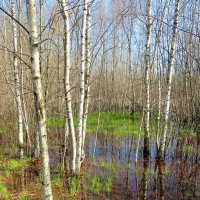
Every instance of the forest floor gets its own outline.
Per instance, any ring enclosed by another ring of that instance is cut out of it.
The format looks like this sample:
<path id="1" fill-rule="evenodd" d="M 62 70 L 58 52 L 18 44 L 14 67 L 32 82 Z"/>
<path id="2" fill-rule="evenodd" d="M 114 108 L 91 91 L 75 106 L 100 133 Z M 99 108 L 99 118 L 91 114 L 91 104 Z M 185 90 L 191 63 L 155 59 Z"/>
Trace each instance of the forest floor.
<path id="1" fill-rule="evenodd" d="M 200 199 L 200 177 L 199 146 L 197 145 L 195 132 L 188 129 L 180 129 L 171 133 L 165 162 L 157 162 L 155 158 L 155 139 L 156 121 L 153 116 L 151 120 L 151 131 L 152 135 L 151 140 L 151 160 L 148 162 L 142 160 L 142 138 L 139 147 L 138 161 L 135 163 L 135 156 L 141 119 L 141 113 L 136 113 L 133 117 L 126 113 L 95 113 L 88 116 L 88 125 L 85 149 L 86 158 L 83 164 L 80 178 L 69 178 L 66 170 L 62 171 L 61 159 L 61 153 L 62 147 L 61 140 L 61 136 L 63 132 L 63 120 L 59 118 L 49 118 L 48 121 L 50 164 L 51 164 L 51 175 L 54 200 L 83 199 L 111 199 L 115 200 L 120 199 L 141 199 L 146 193 L 149 199 L 184 199 Z M 0 199 L 18 199 L 20 200 L 43 199 L 42 195 L 41 174 L 39 160 L 27 157 L 22 160 L 18 160 L 18 151 L 17 144 L 13 143 L 13 133 L 9 132 L 12 136 L 6 135 L 3 129 L 0 135 L 2 140 L 0 158 Z M 141 135 L 144 135 L 142 130 Z"/>

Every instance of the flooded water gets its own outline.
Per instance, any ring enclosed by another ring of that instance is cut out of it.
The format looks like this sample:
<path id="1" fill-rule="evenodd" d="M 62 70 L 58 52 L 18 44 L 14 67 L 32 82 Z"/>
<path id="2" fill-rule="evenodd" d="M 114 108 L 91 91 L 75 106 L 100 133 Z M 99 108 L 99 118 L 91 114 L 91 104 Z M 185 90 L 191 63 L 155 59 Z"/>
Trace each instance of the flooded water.
<path id="1" fill-rule="evenodd" d="M 170 142 L 168 149 L 165 162 L 156 162 L 155 157 L 155 143 L 152 141 L 151 148 L 151 160 L 148 162 L 142 160 L 142 147 L 140 147 L 139 152 L 138 162 L 135 164 L 135 156 L 137 140 L 129 136 L 111 136 L 99 134 L 97 138 L 91 134 L 87 141 L 87 151 L 88 158 L 94 157 L 93 160 L 86 163 L 88 171 L 94 176 L 112 177 L 113 181 L 111 196 L 106 196 L 110 199 L 178 199 L 200 199 L 200 168 L 198 150 L 195 140 L 193 141 L 189 139 L 173 140 Z M 95 149 L 95 141 L 98 141 Z"/>
<path id="2" fill-rule="evenodd" d="M 170 140 L 165 162 L 157 162 L 155 158 L 155 142 L 151 143 L 151 161 L 143 161 L 142 148 L 142 144 L 140 144 L 138 159 L 135 163 L 137 139 L 131 136 L 118 136 L 102 134 L 99 133 L 98 135 L 92 134 L 87 135 L 85 152 L 86 156 L 83 166 L 81 179 L 77 182 L 75 188 L 70 188 L 69 182 L 65 173 L 60 174 L 61 147 L 55 143 L 51 145 L 50 151 L 50 155 L 52 178 L 52 182 L 55 199 L 111 199 L 115 200 L 130 199 L 164 199 L 168 200 L 173 199 L 181 200 L 189 199 L 193 200 L 200 199 L 200 176 L 199 147 L 195 138 L 190 137 Z M 25 169 L 21 169 L 20 173 L 13 173 L 5 182 L 11 194 L 12 199 L 20 199 L 20 195 L 25 194 L 31 199 L 42 199 L 41 175 L 37 161 L 32 161 L 31 167 Z M 70 190 L 73 195 L 70 196 Z"/>

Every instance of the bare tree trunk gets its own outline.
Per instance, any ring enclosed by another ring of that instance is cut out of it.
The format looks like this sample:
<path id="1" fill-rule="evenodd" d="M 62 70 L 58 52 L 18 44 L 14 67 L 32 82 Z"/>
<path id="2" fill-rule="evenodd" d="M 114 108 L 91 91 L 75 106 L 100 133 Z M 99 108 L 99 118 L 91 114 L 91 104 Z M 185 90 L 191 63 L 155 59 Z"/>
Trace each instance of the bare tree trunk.
<path id="1" fill-rule="evenodd" d="M 153 1 L 149 0 L 147 2 L 147 32 L 146 49 L 145 62 L 146 66 L 145 73 L 145 86 L 146 104 L 144 122 L 144 150 L 143 155 L 145 159 L 149 158 L 149 129 L 150 111 L 150 69 L 151 71 L 150 62 L 150 47 L 151 35 L 152 23 L 151 10 L 151 6 L 152 2 Z"/>
<path id="2" fill-rule="evenodd" d="M 32 146 L 30 136 L 30 132 L 29 128 L 28 119 L 26 103 L 24 95 L 24 66 L 22 61 L 20 59 L 20 70 L 21 78 L 20 76 L 21 92 L 22 109 L 23 117 L 23 122 L 26 133 L 27 139 L 27 144 L 28 142 L 27 149 L 29 144 L 30 151 L 31 149 L 32 151 Z M 22 34 L 21 26 L 19 26 L 19 36 L 18 34 L 19 42 L 19 50 L 20 58 L 22 59 L 23 54 L 22 39 Z M 21 24 L 22 5 L 22 4 L 21 0 L 19 0 L 19 19 L 18 19 Z"/>
<path id="3" fill-rule="evenodd" d="M 159 48 L 161 35 L 162 35 L 164 20 L 165 19 L 166 11 L 169 5 L 169 0 L 166 0 L 163 12 L 162 11 L 161 21 L 159 25 L 158 32 L 156 36 L 155 50 L 154 53 L 155 54 L 157 49 L 157 67 L 158 85 L 158 112 L 157 121 L 158 119 L 157 125 L 156 140 L 156 144 L 157 152 L 159 148 L 160 134 L 160 130 L 161 112 L 161 80 L 161 74 L 160 57 L 160 50 Z"/>
<path id="4" fill-rule="evenodd" d="M 158 109 L 157 124 L 156 139 L 156 150 L 158 151 L 160 144 L 159 145 L 160 137 L 160 130 L 161 114 L 161 101 L 162 97 L 161 88 L 161 73 L 160 58 L 160 54 L 159 50 L 160 51 L 158 48 L 158 54 L 157 57 L 158 55 L 157 63 L 158 61 L 157 65 L 157 69 L 158 83 Z"/>
<path id="5" fill-rule="evenodd" d="M 78 174 L 80 173 L 81 161 L 82 154 L 83 136 L 83 116 L 84 112 L 85 88 L 85 75 L 86 59 L 85 53 L 86 32 L 86 24 L 87 12 L 88 0 L 84 0 L 84 6 L 83 15 L 82 26 L 81 45 L 81 60 L 80 79 L 80 95 L 79 110 L 78 123 L 77 142 L 77 149 L 76 168 L 76 173 Z"/>
<path id="6" fill-rule="evenodd" d="M 39 8 L 40 16 L 40 31 L 39 29 L 40 33 L 39 38 L 40 38 L 40 42 L 42 41 L 43 31 L 43 24 L 44 10 L 44 0 L 41 0 L 39 1 L 40 5 L 40 10 Z M 42 69 L 43 71 L 42 67 L 43 69 L 42 62 L 42 44 L 41 42 L 39 46 L 40 58 L 40 71 L 41 75 L 43 72 Z M 46 102 L 46 99 L 45 100 Z"/>
<path id="7" fill-rule="evenodd" d="M 86 32 L 86 63 L 85 80 L 85 101 L 84 106 L 83 123 L 83 136 L 82 153 L 83 158 L 84 156 L 84 148 L 86 132 L 86 127 L 88 114 L 88 110 L 90 98 L 90 79 L 91 71 L 90 54 L 90 36 L 91 18 L 91 6 L 88 2 L 87 11 L 87 15 Z"/>
<path id="8" fill-rule="evenodd" d="M 164 157 L 165 147 L 167 135 L 168 129 L 169 114 L 170 108 L 171 91 L 172 77 L 172 71 L 174 63 L 174 59 L 175 49 L 177 37 L 178 26 L 179 10 L 179 0 L 176 0 L 175 5 L 175 13 L 173 29 L 173 34 L 171 43 L 171 47 L 169 55 L 168 64 L 167 83 L 167 90 L 165 110 L 165 117 L 163 134 L 161 138 L 159 151 L 158 154 L 158 158 L 163 159 Z"/>
<path id="9" fill-rule="evenodd" d="M 17 44 L 18 46 L 17 37 L 17 32 L 16 23 L 13 19 L 12 23 L 13 33 L 13 53 L 14 51 L 13 58 L 13 64 L 14 74 L 15 90 L 17 107 L 18 117 L 18 136 L 20 151 L 20 158 L 22 158 L 24 157 L 23 140 L 23 116 L 22 109 L 21 92 L 20 88 L 19 71 L 18 60 L 16 55 L 17 53 Z M 15 13 L 15 0 L 12 0 L 12 17 L 15 18 L 16 18 Z"/>
<path id="10" fill-rule="evenodd" d="M 35 137 L 34 152 L 34 157 L 38 158 L 40 155 L 40 148 L 39 133 L 39 126 L 37 120 L 36 113 L 34 118 L 35 122 L 35 130 L 34 131 Z"/>
<path id="11" fill-rule="evenodd" d="M 61 31 L 60 27 L 61 23 L 60 16 L 58 16 L 58 33 L 57 38 L 58 36 L 57 41 L 57 58 L 58 56 L 57 60 L 58 70 L 58 74 L 57 78 L 58 77 L 57 81 L 58 83 L 58 87 L 57 96 L 58 102 L 57 107 L 58 105 L 57 112 L 58 116 L 60 116 L 60 114 L 61 108 L 60 110 L 61 104 L 61 97 L 60 99 L 61 93 L 61 82 L 62 84 L 61 80 L 62 80 L 60 76 L 61 74 L 61 65 L 60 60 L 61 62 L 60 47 L 60 33 L 61 33 L 60 29 Z"/>
<path id="12" fill-rule="evenodd" d="M 40 56 L 39 52 L 37 27 L 36 6 L 36 1 L 34 0 L 30 0 L 28 1 L 27 1 L 29 17 L 30 34 L 31 38 L 31 68 L 33 87 L 34 96 L 35 100 L 35 104 L 36 116 L 38 124 L 39 133 L 40 145 L 40 151 L 42 167 L 43 181 L 43 185 L 44 199 L 47 200 L 51 200 L 53 199 L 51 186 L 50 174 L 49 157 L 47 140 L 46 119 L 46 112 L 44 102 L 42 87 L 41 80 L 40 66 L 39 63 L 40 61 L 39 56 Z"/>
<path id="13" fill-rule="evenodd" d="M 71 136 L 72 140 L 72 150 L 71 169 L 72 173 L 75 173 L 76 169 L 76 140 L 74 124 L 72 110 L 72 105 L 71 92 L 70 81 L 69 77 L 70 77 L 70 34 L 70 25 L 69 20 L 68 6 L 66 0 L 62 0 L 61 3 L 63 11 L 64 27 L 64 84 L 65 96 L 66 106 L 65 125 L 65 137 L 67 137 L 68 132 L 67 128 L 69 127 L 69 132 Z"/>
<path id="14" fill-rule="evenodd" d="M 3 14 L 3 23 L 4 31 L 3 29 L 4 33 L 4 46 L 5 48 L 7 44 L 7 35 L 6 20 L 6 16 L 4 12 Z M 7 64 L 7 49 L 6 47 L 4 53 L 6 54 L 4 54 L 5 58 L 5 67 Z M 2 8 L 5 9 L 5 2 L 6 1 L 2 0 Z M 7 71 L 6 69 L 5 72 Z"/>

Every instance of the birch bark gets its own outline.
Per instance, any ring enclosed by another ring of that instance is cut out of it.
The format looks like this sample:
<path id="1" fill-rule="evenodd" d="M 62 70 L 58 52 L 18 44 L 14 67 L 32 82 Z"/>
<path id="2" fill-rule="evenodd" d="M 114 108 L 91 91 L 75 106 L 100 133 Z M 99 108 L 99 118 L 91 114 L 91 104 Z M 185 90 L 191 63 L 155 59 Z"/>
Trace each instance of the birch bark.
<path id="1" fill-rule="evenodd" d="M 74 124 L 72 110 L 71 88 L 70 83 L 70 37 L 70 28 L 68 8 L 68 4 L 66 4 L 70 2 L 66 2 L 66 0 L 62 0 L 61 3 L 63 11 L 64 27 L 64 80 L 65 100 L 66 106 L 65 125 L 65 138 L 67 137 L 68 131 L 68 129 L 72 139 L 72 150 L 71 169 L 72 173 L 75 173 L 76 171 L 76 138 Z"/>
<path id="2" fill-rule="evenodd" d="M 76 167 L 76 173 L 78 174 L 80 173 L 81 161 L 82 154 L 83 136 L 83 119 L 84 109 L 85 91 L 85 75 L 86 59 L 85 52 L 86 32 L 86 24 L 87 12 L 88 0 L 84 0 L 84 4 L 83 17 L 82 24 L 81 43 L 81 60 L 80 79 L 80 94 L 79 111 L 78 122 L 77 141 L 77 148 Z"/>
<path id="3" fill-rule="evenodd" d="M 157 49 L 157 67 L 158 85 L 158 113 L 157 120 L 158 120 L 157 124 L 156 141 L 157 151 L 158 151 L 160 144 L 159 145 L 160 137 L 160 131 L 161 113 L 161 100 L 162 96 L 161 89 L 161 74 L 160 57 L 160 51 L 159 47 L 160 43 L 160 39 L 162 34 L 164 21 L 166 13 L 166 11 L 169 5 L 169 0 L 166 0 L 163 12 L 162 11 L 161 21 L 159 25 L 158 32 L 156 37 L 156 41 L 154 54 L 155 54 Z"/>
<path id="4" fill-rule="evenodd" d="M 17 47 L 18 43 L 17 38 L 17 30 L 16 23 L 13 19 L 12 23 L 13 35 L 13 53 L 14 51 L 13 58 L 13 66 L 14 74 L 15 90 L 17 107 L 18 119 L 18 138 L 20 150 L 20 158 L 23 158 L 24 156 L 23 143 L 23 119 L 22 106 L 20 84 L 19 75 L 19 71 L 18 60 L 16 54 L 17 56 Z M 12 17 L 15 18 L 16 18 L 15 9 L 15 0 L 12 0 L 12 8 L 11 6 L 12 12 Z"/>
<path id="5" fill-rule="evenodd" d="M 88 2 L 87 11 L 86 34 L 86 63 L 85 80 L 85 102 L 84 106 L 83 123 L 83 136 L 82 153 L 83 158 L 84 156 L 84 148 L 86 132 L 86 127 L 88 114 L 88 110 L 90 98 L 90 79 L 91 71 L 90 54 L 90 42 L 91 20 L 91 6 Z"/>
<path id="6" fill-rule="evenodd" d="M 151 6 L 152 2 L 153 1 L 149 0 L 147 2 L 147 31 L 146 48 L 145 63 L 146 67 L 145 72 L 145 93 L 146 97 L 145 98 L 146 104 L 144 122 L 144 150 L 143 155 L 145 159 L 149 158 L 149 129 L 150 111 L 150 69 L 150 49 L 151 35 L 152 23 L 151 10 Z"/>
<path id="7" fill-rule="evenodd" d="M 28 122 L 28 118 L 26 102 L 24 94 L 24 66 L 22 61 L 20 60 L 19 63 L 19 73 L 21 74 L 20 79 L 20 87 L 22 107 L 23 121 L 24 127 L 26 132 L 27 142 L 29 146 L 30 150 L 29 153 L 31 153 L 32 147 L 30 136 L 30 131 Z M 22 37 L 22 30 L 21 26 L 18 26 L 18 30 L 19 34 L 18 33 L 19 53 L 20 57 L 22 60 L 23 54 Z M 21 24 L 22 18 L 22 2 L 23 1 L 19 0 L 19 4 L 18 2 L 19 8 L 18 20 Z"/>
<path id="8" fill-rule="evenodd" d="M 165 112 L 164 127 L 163 134 L 160 141 L 160 146 L 158 154 L 158 158 L 163 159 L 164 157 L 164 155 L 166 143 L 168 129 L 168 125 L 170 108 L 171 92 L 172 77 L 174 62 L 175 49 L 177 37 L 178 28 L 179 10 L 179 0 L 176 0 L 175 5 L 175 12 L 173 30 L 173 34 L 171 42 L 171 46 L 169 56 L 168 63 L 167 82 L 167 93 L 165 103 L 166 103 L 165 108 Z"/>
<path id="9" fill-rule="evenodd" d="M 47 139 L 46 118 L 46 114 L 43 95 L 41 80 L 40 66 L 39 61 L 40 63 L 39 55 L 40 57 L 39 50 L 38 38 L 37 27 L 36 4 L 36 0 L 29 0 L 27 2 L 29 17 L 30 34 L 31 44 L 31 70 L 33 86 L 33 90 L 35 103 L 36 116 L 38 124 L 39 133 L 40 145 L 40 151 L 42 167 L 42 171 L 43 179 L 42 183 L 43 187 L 44 197 L 45 200 L 51 200 L 53 199 L 51 186 L 50 175 L 49 157 Z"/>

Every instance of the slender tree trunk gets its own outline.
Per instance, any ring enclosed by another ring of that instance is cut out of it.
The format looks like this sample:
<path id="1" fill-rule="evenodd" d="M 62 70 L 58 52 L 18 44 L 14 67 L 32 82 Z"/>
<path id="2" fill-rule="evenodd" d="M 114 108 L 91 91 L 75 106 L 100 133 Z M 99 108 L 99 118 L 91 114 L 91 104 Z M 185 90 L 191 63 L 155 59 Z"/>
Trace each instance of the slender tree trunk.
<path id="1" fill-rule="evenodd" d="M 4 46 L 5 48 L 7 44 L 7 35 L 6 20 L 6 16 L 4 12 L 3 14 L 3 24 L 4 30 L 3 28 L 4 34 Z M 7 64 L 7 49 L 6 47 L 4 53 L 6 54 L 4 54 L 5 58 L 5 68 Z M 6 1 L 2 0 L 2 8 L 5 9 L 5 2 Z M 7 71 L 6 69 L 5 72 Z"/>
<path id="2" fill-rule="evenodd" d="M 20 72 L 21 76 L 20 80 L 21 88 L 21 94 L 22 108 L 23 118 L 23 122 L 26 133 L 27 139 L 27 144 L 28 142 L 27 148 L 29 145 L 30 150 L 32 150 L 32 146 L 30 136 L 30 132 L 29 128 L 28 119 L 26 103 L 24 93 L 24 66 L 22 61 L 20 59 Z M 20 25 L 19 28 L 19 37 L 18 35 L 19 41 L 19 50 L 20 58 L 22 59 L 23 54 L 22 39 L 22 30 Z M 22 5 L 22 4 L 21 0 L 19 0 L 19 19 L 18 19 L 21 24 Z"/>
<path id="3" fill-rule="evenodd" d="M 172 72 L 174 63 L 174 59 L 175 49 L 177 37 L 178 26 L 179 10 L 179 0 L 176 0 L 175 5 L 175 13 L 173 29 L 173 34 L 171 43 L 171 47 L 169 55 L 168 63 L 167 82 L 167 90 L 165 110 L 165 117 L 163 134 L 161 138 L 159 151 L 158 154 L 158 158 L 163 159 L 164 157 L 165 148 L 167 136 L 168 128 L 169 114 L 170 108 L 171 92 L 172 76 Z"/>
<path id="4" fill-rule="evenodd" d="M 158 56 L 157 54 L 158 58 L 157 68 L 158 84 L 158 109 L 157 124 L 156 139 L 156 150 L 158 151 L 159 147 L 160 143 L 159 145 L 160 137 L 160 130 L 161 114 L 161 100 L 162 96 L 161 89 L 161 73 L 160 58 L 160 53 L 158 48 Z"/>
<path id="5" fill-rule="evenodd" d="M 35 141 L 34 146 L 34 157 L 36 157 L 36 158 L 40 156 L 40 141 L 39 136 L 40 138 L 39 134 L 40 136 L 39 130 L 39 126 L 38 122 L 39 123 L 37 119 L 36 109 L 33 111 L 35 112 L 34 115 L 34 125 L 35 123 L 34 132 L 34 137 Z M 30 25 L 29 9 L 28 2 L 27 0 L 26 1 L 26 7 L 27 11 L 26 15 L 27 15 L 28 24 Z M 29 39 L 30 47 L 31 49 L 31 42 L 32 38 L 31 34 L 29 34 Z M 34 94 L 34 100 L 36 103 L 36 99 Z"/>
<path id="6" fill-rule="evenodd" d="M 13 33 L 13 50 L 14 54 L 13 59 L 14 79 L 15 85 L 15 90 L 17 107 L 18 119 L 18 136 L 20 151 L 20 158 L 22 158 L 24 157 L 23 140 L 23 119 L 22 106 L 20 85 L 19 74 L 19 69 L 17 55 L 16 57 L 17 51 L 17 47 L 18 43 L 17 38 L 17 30 L 16 23 L 13 19 L 12 23 Z M 12 17 L 15 18 L 16 18 L 15 11 L 15 0 L 12 0 Z"/>
<path id="7" fill-rule="evenodd" d="M 159 25 L 158 32 L 156 38 L 155 49 L 154 53 L 155 55 L 157 49 L 157 67 L 158 85 L 158 113 L 157 120 L 158 120 L 157 124 L 156 141 L 156 146 L 158 152 L 159 147 L 160 135 L 160 131 L 161 113 L 161 93 L 161 74 L 160 57 L 160 47 L 159 49 L 161 35 L 162 35 L 164 21 L 166 13 L 166 11 L 169 5 L 169 0 L 166 0 L 163 12 L 162 11 L 161 21 Z"/>
<path id="8" fill-rule="evenodd" d="M 58 105 L 57 112 L 58 116 L 60 116 L 60 114 L 61 108 L 60 110 L 61 104 L 61 97 L 60 99 L 61 95 L 61 76 L 60 78 L 61 72 L 61 67 L 60 60 L 61 62 L 60 49 L 60 33 L 61 33 L 60 29 L 61 31 L 60 27 L 61 23 L 60 16 L 58 16 L 58 31 L 57 38 L 58 36 L 57 41 L 57 58 L 58 74 L 57 80 L 58 84 L 58 88 L 57 95 L 58 103 L 57 107 Z"/>
<path id="9" fill-rule="evenodd" d="M 152 2 L 153 1 L 149 0 L 147 2 L 147 32 L 146 49 L 145 62 L 146 66 L 145 73 L 145 86 L 146 104 L 144 122 L 144 150 L 143 155 L 145 159 L 148 159 L 149 157 L 149 129 L 150 111 L 150 69 L 150 49 L 151 35 L 152 23 L 151 10 L 151 6 Z"/>
<path id="10" fill-rule="evenodd" d="M 46 114 L 43 95 L 41 79 L 40 67 L 39 50 L 38 38 L 37 27 L 36 4 L 36 0 L 28 0 L 27 3 L 28 7 L 30 32 L 31 40 L 31 70 L 32 76 L 33 88 L 35 103 L 36 116 L 38 124 L 39 133 L 40 145 L 40 151 L 42 167 L 43 181 L 43 185 L 44 199 L 47 200 L 51 200 L 53 199 L 51 186 L 50 174 L 49 157 L 47 139 L 46 118 Z"/>
<path id="11" fill-rule="evenodd" d="M 69 20 L 68 6 L 66 0 L 62 0 L 61 3 L 63 11 L 64 27 L 64 82 L 65 98 L 66 106 L 65 125 L 65 137 L 67 137 L 68 132 L 67 128 L 69 127 L 69 132 L 71 136 L 72 140 L 72 150 L 71 169 L 72 173 L 75 173 L 76 171 L 76 140 L 74 124 L 72 110 L 71 88 L 70 85 L 70 60 L 70 25 Z"/>
<path id="12" fill-rule="evenodd" d="M 84 148 L 86 132 L 86 127 L 88 114 L 88 110 L 90 98 L 90 77 L 91 73 L 90 52 L 90 36 L 91 18 L 91 5 L 88 4 L 87 9 L 87 16 L 86 33 L 86 63 L 85 80 L 85 102 L 84 106 L 83 123 L 83 137 L 82 152 L 84 158 Z"/>
<path id="13" fill-rule="evenodd" d="M 39 126 L 37 121 L 36 112 L 34 117 L 35 123 L 35 128 L 34 132 L 35 136 L 34 134 L 35 138 L 34 149 L 34 157 L 37 158 L 40 156 L 40 148 L 39 133 Z"/>
<path id="14" fill-rule="evenodd" d="M 40 10 L 39 8 L 40 15 L 40 19 L 39 17 L 40 21 L 40 29 L 39 27 L 40 35 L 39 33 L 40 42 L 42 41 L 43 31 L 43 25 L 44 11 L 44 0 L 40 0 Z M 41 75 L 43 72 L 42 69 L 43 71 L 42 67 L 43 69 L 42 62 L 42 44 L 41 42 L 39 46 L 40 58 L 40 71 Z"/>
<path id="15" fill-rule="evenodd" d="M 87 12 L 88 0 L 84 0 L 84 5 L 83 16 L 82 25 L 81 44 L 81 60 L 80 79 L 80 95 L 79 110 L 78 123 L 77 142 L 77 149 L 76 168 L 76 173 L 78 174 L 80 173 L 81 161 L 82 154 L 83 136 L 83 116 L 84 112 L 85 88 L 85 75 L 86 59 L 85 53 L 86 32 L 86 24 Z"/>

